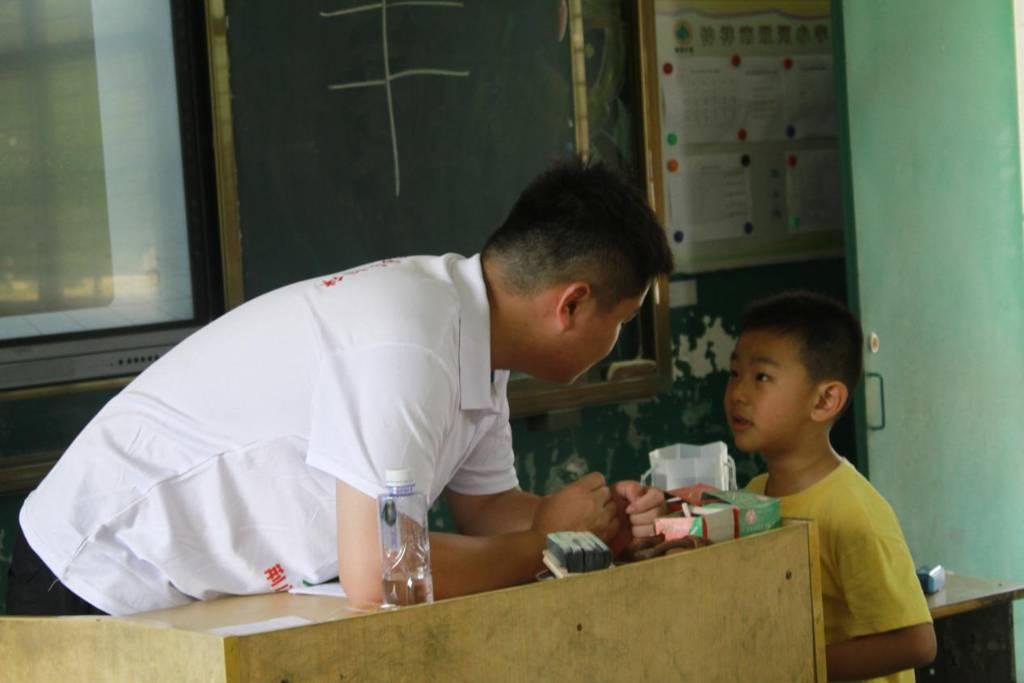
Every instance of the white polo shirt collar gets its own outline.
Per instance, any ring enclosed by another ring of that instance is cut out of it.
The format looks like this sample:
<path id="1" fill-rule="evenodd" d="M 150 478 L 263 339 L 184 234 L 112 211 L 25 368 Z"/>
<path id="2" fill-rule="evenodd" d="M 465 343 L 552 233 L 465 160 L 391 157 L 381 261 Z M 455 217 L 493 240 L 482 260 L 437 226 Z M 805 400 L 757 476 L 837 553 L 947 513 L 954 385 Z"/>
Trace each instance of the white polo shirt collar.
<path id="1" fill-rule="evenodd" d="M 495 371 L 492 378 L 492 370 L 490 366 L 490 324 L 489 307 L 480 254 L 454 262 L 453 279 L 461 300 L 459 347 L 459 375 L 462 410 L 486 410 L 496 412 L 500 410 L 507 378 L 507 371 Z"/>

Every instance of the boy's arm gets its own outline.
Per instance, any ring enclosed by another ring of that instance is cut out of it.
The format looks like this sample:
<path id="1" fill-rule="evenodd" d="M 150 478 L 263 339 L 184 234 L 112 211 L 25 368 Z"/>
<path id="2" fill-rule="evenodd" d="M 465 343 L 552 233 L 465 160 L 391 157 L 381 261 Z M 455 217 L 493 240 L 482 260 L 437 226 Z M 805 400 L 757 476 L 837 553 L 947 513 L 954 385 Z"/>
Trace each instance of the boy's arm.
<path id="1" fill-rule="evenodd" d="M 587 529 L 603 537 L 615 536 L 619 524 L 609 492 L 600 474 L 590 474 L 554 494 L 541 498 L 522 493 L 503 498 L 503 494 L 495 494 L 495 508 L 489 509 L 486 501 L 476 501 L 477 512 L 485 518 L 508 515 L 510 519 L 474 521 L 474 530 L 516 529 L 507 533 L 485 536 L 431 533 L 431 562 L 435 597 L 440 599 L 513 585 L 531 580 L 543 567 L 541 557 L 548 531 L 568 529 Z M 338 549 L 339 580 L 347 595 L 357 602 L 381 602 L 382 597 L 380 552 L 376 500 L 338 480 L 337 485 Z M 531 512 L 531 523 L 525 528 L 519 529 L 527 511 Z"/>
<path id="2" fill-rule="evenodd" d="M 843 681 L 873 678 L 923 666 L 933 661 L 936 655 L 936 641 L 933 624 L 927 622 L 905 628 L 864 636 L 828 645 L 826 649 L 827 670 L 829 681 Z"/>

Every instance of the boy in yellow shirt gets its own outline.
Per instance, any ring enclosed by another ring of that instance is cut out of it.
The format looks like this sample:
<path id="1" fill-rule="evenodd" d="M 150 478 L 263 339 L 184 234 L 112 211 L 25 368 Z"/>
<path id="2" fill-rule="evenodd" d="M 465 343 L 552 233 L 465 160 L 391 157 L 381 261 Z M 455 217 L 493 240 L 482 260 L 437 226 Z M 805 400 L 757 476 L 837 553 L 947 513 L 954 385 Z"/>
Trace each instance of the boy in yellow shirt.
<path id="1" fill-rule="evenodd" d="M 821 552 L 822 590 L 829 680 L 874 680 L 892 683 L 914 682 L 913 669 L 933 661 L 937 647 L 931 618 L 909 551 L 892 508 L 863 476 L 830 446 L 830 428 L 846 408 L 861 373 L 863 335 L 859 323 L 845 307 L 830 299 L 806 292 L 789 292 L 752 304 L 741 317 L 741 333 L 730 363 L 730 378 L 726 389 L 725 410 L 738 450 L 762 454 L 768 471 L 752 480 L 746 489 L 779 498 L 783 516 L 816 519 Z"/>

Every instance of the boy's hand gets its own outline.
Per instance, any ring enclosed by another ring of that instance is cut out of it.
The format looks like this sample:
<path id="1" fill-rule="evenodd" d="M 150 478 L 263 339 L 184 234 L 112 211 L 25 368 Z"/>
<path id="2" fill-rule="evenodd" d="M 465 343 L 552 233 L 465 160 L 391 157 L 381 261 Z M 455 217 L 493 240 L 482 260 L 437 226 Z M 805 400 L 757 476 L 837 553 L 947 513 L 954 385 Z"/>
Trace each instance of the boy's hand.
<path id="1" fill-rule="evenodd" d="M 643 485 L 638 482 L 626 480 L 618 482 L 612 486 L 612 496 L 627 517 L 629 526 L 633 537 L 640 538 L 654 535 L 654 519 L 666 511 L 664 494 L 661 490 Z"/>
<path id="2" fill-rule="evenodd" d="M 658 489 L 645 486 L 635 481 L 619 481 L 611 487 L 611 494 L 620 524 L 618 533 L 608 542 L 614 557 L 618 557 L 635 539 L 654 535 L 654 519 L 665 510 L 664 494 Z"/>

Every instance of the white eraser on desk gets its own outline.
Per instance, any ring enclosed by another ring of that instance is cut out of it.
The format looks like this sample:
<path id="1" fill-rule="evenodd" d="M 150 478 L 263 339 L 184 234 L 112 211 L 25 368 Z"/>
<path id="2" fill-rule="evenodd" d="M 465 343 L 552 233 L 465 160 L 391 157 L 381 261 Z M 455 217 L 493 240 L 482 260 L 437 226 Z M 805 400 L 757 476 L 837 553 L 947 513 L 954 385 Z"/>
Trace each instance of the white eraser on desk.
<path id="1" fill-rule="evenodd" d="M 927 594 L 936 593 L 944 587 L 946 576 L 946 571 L 942 565 L 934 565 L 932 566 L 924 566 L 918 567 L 916 572 L 923 591 Z"/>

